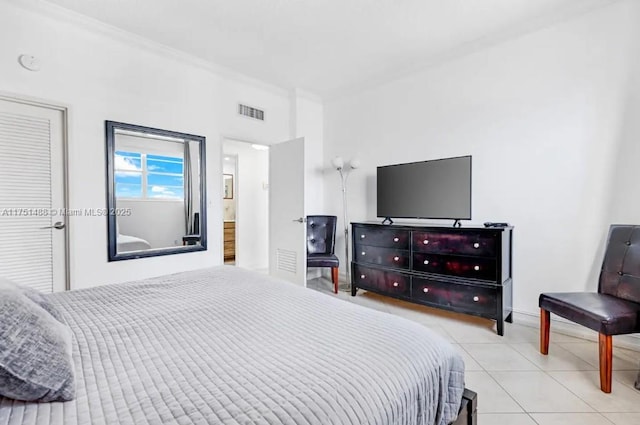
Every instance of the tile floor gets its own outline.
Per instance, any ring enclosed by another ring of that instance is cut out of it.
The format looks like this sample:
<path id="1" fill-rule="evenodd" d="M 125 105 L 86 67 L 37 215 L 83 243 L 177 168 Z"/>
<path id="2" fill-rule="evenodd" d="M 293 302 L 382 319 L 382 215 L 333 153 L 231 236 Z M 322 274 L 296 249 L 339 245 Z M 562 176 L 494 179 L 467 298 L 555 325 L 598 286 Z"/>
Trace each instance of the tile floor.
<path id="1" fill-rule="evenodd" d="M 614 348 L 613 390 L 611 394 L 603 394 L 599 388 L 598 357 L 597 343 L 552 332 L 549 356 L 542 356 L 538 350 L 538 329 L 516 324 L 506 324 L 505 337 L 496 335 L 493 321 L 448 312 L 408 303 L 360 290 L 355 298 L 344 292 L 334 295 L 330 281 L 322 278 L 309 280 L 309 287 L 357 304 L 403 317 L 421 323 L 442 335 L 457 347 L 466 361 L 466 387 L 478 393 L 479 425 L 640 425 L 640 391 L 633 388 L 640 362 L 640 352 Z"/>

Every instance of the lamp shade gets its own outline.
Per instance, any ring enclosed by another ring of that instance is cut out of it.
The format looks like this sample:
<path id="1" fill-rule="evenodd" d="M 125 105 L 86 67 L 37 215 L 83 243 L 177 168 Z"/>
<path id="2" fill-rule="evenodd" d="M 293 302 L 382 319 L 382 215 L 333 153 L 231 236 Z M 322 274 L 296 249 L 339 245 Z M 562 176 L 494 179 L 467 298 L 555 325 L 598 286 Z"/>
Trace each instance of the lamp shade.
<path id="1" fill-rule="evenodd" d="M 356 169 L 360 167 L 361 163 L 361 162 L 359 159 L 355 158 L 351 160 L 349 165 L 352 169 Z"/>
<path id="2" fill-rule="evenodd" d="M 342 157 L 338 156 L 334 158 L 333 157 L 332 164 L 335 168 L 339 169 L 343 168 L 344 164 L 344 161 Z"/>

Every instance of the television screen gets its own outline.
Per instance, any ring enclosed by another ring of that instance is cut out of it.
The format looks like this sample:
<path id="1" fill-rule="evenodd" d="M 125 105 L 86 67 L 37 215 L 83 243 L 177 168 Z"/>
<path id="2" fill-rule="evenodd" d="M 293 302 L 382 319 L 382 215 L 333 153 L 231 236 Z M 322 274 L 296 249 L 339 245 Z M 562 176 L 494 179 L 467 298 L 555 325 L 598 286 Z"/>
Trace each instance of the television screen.
<path id="1" fill-rule="evenodd" d="M 377 167 L 377 217 L 402 218 L 455 219 L 471 219 L 471 156 L 458 157 Z"/>

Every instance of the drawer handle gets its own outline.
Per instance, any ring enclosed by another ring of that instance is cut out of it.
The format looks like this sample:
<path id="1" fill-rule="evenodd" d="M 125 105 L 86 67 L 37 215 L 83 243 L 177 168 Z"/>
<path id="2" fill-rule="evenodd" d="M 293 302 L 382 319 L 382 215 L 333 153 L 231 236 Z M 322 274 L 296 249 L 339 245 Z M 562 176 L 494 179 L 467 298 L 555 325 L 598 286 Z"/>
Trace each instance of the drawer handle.
<path id="1" fill-rule="evenodd" d="M 399 240 L 398 236 L 397 238 L 396 236 L 393 240 L 394 242 L 398 242 Z"/>
<path id="2" fill-rule="evenodd" d="M 365 254 L 367 253 L 363 251 L 361 254 L 363 256 L 367 255 Z"/>
<path id="3" fill-rule="evenodd" d="M 359 237 L 362 239 L 363 239 L 367 236 L 363 234 Z"/>
<path id="4" fill-rule="evenodd" d="M 424 260 L 423 263 L 424 265 L 428 265 L 429 264 L 429 260 Z"/>
<path id="5" fill-rule="evenodd" d="M 361 274 L 360 277 L 361 279 L 365 279 L 366 276 L 363 274 Z"/>
<path id="6" fill-rule="evenodd" d="M 394 261 L 398 262 L 400 258 L 399 256 L 395 256 L 394 259 Z"/>
<path id="7" fill-rule="evenodd" d="M 473 247 L 477 249 L 478 248 L 480 247 L 480 244 L 477 242 L 473 244 Z"/>
<path id="8" fill-rule="evenodd" d="M 423 240 L 423 244 L 426 245 L 429 243 L 429 240 Z"/>
<path id="9" fill-rule="evenodd" d="M 474 296 L 473 299 L 474 302 L 478 302 L 479 301 L 479 297 L 478 296 Z"/>
<path id="10" fill-rule="evenodd" d="M 399 283 L 397 282 L 393 282 L 393 286 L 396 287 L 400 286 L 399 285 Z"/>
<path id="11" fill-rule="evenodd" d="M 476 265 L 475 267 L 474 265 L 474 270 L 479 271 L 480 270 L 480 266 Z"/>
<path id="12" fill-rule="evenodd" d="M 429 291 L 429 289 L 425 287 L 424 289 L 423 287 L 423 292 L 426 293 L 430 292 Z"/>

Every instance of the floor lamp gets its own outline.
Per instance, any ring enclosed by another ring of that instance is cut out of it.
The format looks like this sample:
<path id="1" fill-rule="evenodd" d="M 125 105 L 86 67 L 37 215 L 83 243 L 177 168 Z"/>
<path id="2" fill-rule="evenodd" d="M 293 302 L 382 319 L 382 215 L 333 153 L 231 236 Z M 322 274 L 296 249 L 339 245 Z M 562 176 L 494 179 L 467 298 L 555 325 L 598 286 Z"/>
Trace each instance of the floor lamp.
<path id="1" fill-rule="evenodd" d="M 345 274 L 347 286 L 346 291 L 350 290 L 351 283 L 350 278 L 349 255 L 349 233 L 348 226 L 349 228 L 347 209 L 347 195 L 346 182 L 351 170 L 357 169 L 360 164 L 359 160 L 353 158 L 346 166 L 343 158 L 338 156 L 332 160 L 332 164 L 339 173 L 340 174 L 343 199 L 343 219 L 345 242 Z"/>

